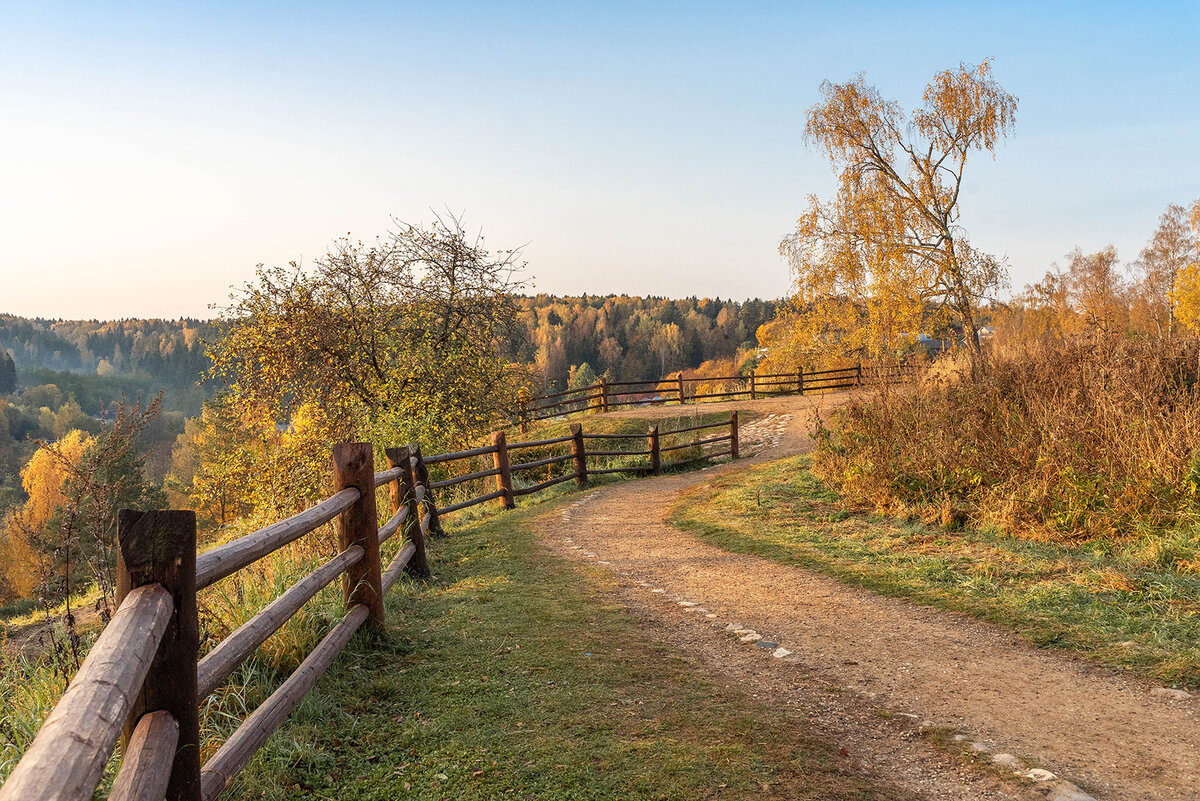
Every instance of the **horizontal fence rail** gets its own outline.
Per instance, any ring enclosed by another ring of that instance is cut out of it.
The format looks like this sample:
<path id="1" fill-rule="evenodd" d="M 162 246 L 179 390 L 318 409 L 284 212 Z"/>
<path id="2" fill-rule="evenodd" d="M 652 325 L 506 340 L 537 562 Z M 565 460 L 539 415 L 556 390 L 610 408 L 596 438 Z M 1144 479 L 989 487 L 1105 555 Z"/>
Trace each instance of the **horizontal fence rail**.
<path id="1" fill-rule="evenodd" d="M 911 381 L 924 365 L 864 366 L 861 362 L 854 366 L 811 371 L 802 370 L 786 373 L 761 373 L 751 370 L 746 375 L 714 376 L 686 376 L 681 373 L 659 380 L 611 382 L 602 377 L 594 385 L 535 396 L 520 405 L 515 423 L 524 434 L 532 423 L 583 412 L 605 412 L 619 408 L 670 403 L 685 404 L 721 399 L 772 397 L 832 391 L 867 386 Z M 641 387 L 641 389 L 612 389 L 624 387 Z"/>
<path id="2" fill-rule="evenodd" d="M 569 435 L 509 444 L 503 431 L 493 433 L 490 445 L 423 458 L 418 444 L 385 449 L 387 469 L 375 473 L 373 447 L 361 442 L 333 448 L 335 494 L 302 512 L 197 555 L 195 514 L 187 511 L 121 512 L 118 529 L 117 611 L 0 792 L 0 801 L 55 799 L 81 801 L 91 798 L 120 739 L 122 760 L 110 798 L 209 801 L 218 798 L 311 689 L 360 627 L 383 625 L 383 598 L 403 573 L 429 576 L 425 547 L 429 535 L 441 533 L 440 516 L 493 500 L 511 510 L 517 499 L 571 480 L 586 487 L 589 475 L 620 473 L 646 475 L 724 456 L 738 457 L 738 419 L 736 410 L 723 420 L 661 431 L 654 425 L 644 434 L 587 434 L 575 423 Z M 201 765 L 199 706 L 314 597 L 340 577 L 345 613 L 289 677 Z M 336 523 L 340 551 L 286 589 L 201 657 L 196 594 L 332 521 Z M 495 489 L 438 506 L 436 491 L 472 489 L 494 477 Z M 403 538 L 387 570 L 382 570 L 380 547 L 398 534 Z M 380 525 L 376 493 L 386 487 L 391 517 Z M 589 461 L 617 459 L 634 463 L 591 467 Z M 682 452 L 682 460 L 666 461 L 662 454 Z M 510 451 L 522 452 L 524 461 L 510 462 Z M 720 437 L 698 433 L 727 427 Z M 601 447 L 588 450 L 587 442 L 598 440 Z M 431 465 L 440 477 L 430 479 Z"/>

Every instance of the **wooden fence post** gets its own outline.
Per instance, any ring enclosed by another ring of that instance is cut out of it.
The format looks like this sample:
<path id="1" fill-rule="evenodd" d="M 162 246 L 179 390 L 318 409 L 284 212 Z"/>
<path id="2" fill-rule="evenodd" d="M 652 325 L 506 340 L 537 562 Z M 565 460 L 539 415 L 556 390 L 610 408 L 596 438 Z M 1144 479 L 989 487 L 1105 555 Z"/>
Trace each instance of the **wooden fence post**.
<path id="1" fill-rule="evenodd" d="M 749 391 L 751 401 L 756 400 L 756 393 L 755 372 L 752 368 L 749 373 Z"/>
<path id="2" fill-rule="evenodd" d="M 804 373 L 803 368 L 799 368 L 797 373 L 798 393 L 802 397 L 804 393 Z"/>
<path id="3" fill-rule="evenodd" d="M 862 386 L 862 362 L 860 361 L 857 366 L 856 371 L 856 383 L 858 386 Z"/>
<path id="4" fill-rule="evenodd" d="M 677 375 L 677 389 L 679 398 L 679 402 L 681 405 L 685 403 L 684 378 L 681 370 Z"/>
<path id="5" fill-rule="evenodd" d="M 503 509 L 513 509 L 515 505 L 509 459 L 506 441 L 506 433 L 502 430 L 491 433 L 491 443 L 496 449 L 493 455 L 494 466 L 499 472 L 496 477 L 498 491 L 503 493 L 499 500 Z"/>
<path id="6" fill-rule="evenodd" d="M 405 530 L 415 549 L 413 556 L 405 567 L 405 571 L 412 575 L 425 577 L 430 574 L 427 562 L 425 543 L 420 527 L 420 508 L 415 496 L 415 484 L 411 461 L 411 451 L 406 447 L 385 449 L 388 469 L 400 468 L 402 472 L 400 478 L 389 484 L 389 492 L 392 514 L 396 514 L 402 505 L 407 505 L 408 509 Z"/>
<path id="7" fill-rule="evenodd" d="M 587 473 L 586 454 L 582 425 L 577 423 L 570 426 L 572 439 L 571 444 L 571 452 L 573 459 L 575 479 L 578 488 L 586 488 L 588 477 Z"/>
<path id="8" fill-rule="evenodd" d="M 609 407 L 607 381 L 604 376 L 600 376 L 598 380 L 598 385 L 601 392 L 600 401 L 601 399 L 601 412 L 609 412 Z"/>
<path id="9" fill-rule="evenodd" d="M 342 579 L 344 601 L 347 610 L 357 604 L 364 604 L 368 610 L 368 623 L 375 626 L 383 626 L 384 615 L 373 457 L 373 449 L 370 443 L 347 443 L 333 446 L 335 492 L 354 487 L 359 490 L 361 498 L 337 517 L 337 527 L 340 549 L 344 550 L 356 544 L 364 549 L 364 557 L 344 573 Z"/>
<path id="10" fill-rule="evenodd" d="M 441 525 L 437 510 L 437 505 L 430 483 L 427 467 L 424 462 L 420 444 L 413 442 L 408 445 L 411 455 L 410 464 L 413 468 L 415 477 L 414 490 L 417 485 L 423 486 L 425 490 L 424 499 L 428 506 L 430 517 L 429 532 L 438 536 L 445 536 L 445 532 Z M 415 465 L 412 465 L 411 459 L 415 459 Z"/>
<path id="11" fill-rule="evenodd" d="M 650 461 L 651 473 L 654 475 L 660 475 L 660 450 L 659 427 L 657 424 L 649 428 L 648 435 L 648 442 L 650 454 Z"/>
<path id="12" fill-rule="evenodd" d="M 519 429 L 522 434 L 527 433 L 529 425 L 527 403 L 522 400 L 519 405 Z"/>
<path id="13" fill-rule="evenodd" d="M 142 714 L 162 710 L 168 712 L 179 725 L 178 741 L 166 795 L 167 801 L 197 801 L 200 797 L 200 750 L 198 685 L 196 668 L 199 648 L 199 628 L 196 601 L 196 525 L 194 512 L 169 510 L 141 512 L 126 509 L 119 511 L 116 597 L 117 605 L 135 588 L 148 584 L 159 583 L 172 595 L 174 608 L 170 623 L 155 655 L 139 696 L 133 703 L 122 737 L 122 747 L 126 747 Z"/>
<path id="14" fill-rule="evenodd" d="M 730 412 L 730 435 L 731 457 L 736 460 L 739 456 L 739 437 L 738 414 L 737 409 Z"/>

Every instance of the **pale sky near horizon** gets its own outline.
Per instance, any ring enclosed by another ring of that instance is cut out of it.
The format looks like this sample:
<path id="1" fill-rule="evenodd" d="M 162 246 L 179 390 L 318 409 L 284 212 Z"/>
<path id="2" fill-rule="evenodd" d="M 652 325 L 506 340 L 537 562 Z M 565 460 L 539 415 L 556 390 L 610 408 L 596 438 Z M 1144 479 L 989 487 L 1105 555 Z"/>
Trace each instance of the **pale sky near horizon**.
<path id="1" fill-rule="evenodd" d="M 0 313 L 68 318 L 206 316 L 261 264 L 313 259 L 346 231 L 363 240 L 387 232 L 390 217 L 425 223 L 435 210 L 458 212 L 497 249 L 523 244 L 535 291 L 777 298 L 788 290 L 788 270 L 775 251 L 811 192 L 827 197 L 834 183 L 829 166 L 802 138 L 805 110 L 818 100 L 821 80 L 844 81 L 860 71 L 888 97 L 911 109 L 935 71 L 992 57 L 997 81 L 1020 98 L 1015 137 L 968 165 L 962 220 L 977 247 L 1009 259 L 1014 290 L 1037 278 L 1076 246 L 1090 252 L 1114 243 L 1124 261 L 1135 260 L 1167 205 L 1200 199 L 1200 3 L 601 3 L 340 3 L 68 4 L 0 1 Z"/>

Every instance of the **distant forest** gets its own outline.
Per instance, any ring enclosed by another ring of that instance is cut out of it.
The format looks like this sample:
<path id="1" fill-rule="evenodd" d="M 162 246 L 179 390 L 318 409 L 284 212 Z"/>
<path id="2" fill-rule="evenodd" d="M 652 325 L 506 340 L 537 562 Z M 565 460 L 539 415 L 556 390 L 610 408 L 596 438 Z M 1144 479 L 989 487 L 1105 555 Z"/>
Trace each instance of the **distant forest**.
<path id="1" fill-rule="evenodd" d="M 775 316 L 777 301 L 752 300 L 742 302 L 703 298 L 668 299 L 656 297 L 598 296 L 561 297 L 543 294 L 518 299 L 524 331 L 516 342 L 512 360 L 536 366 L 545 383 L 540 389 L 552 390 L 583 383 L 595 375 L 607 373 L 614 380 L 656 379 L 677 370 L 695 369 L 707 361 L 732 359 L 757 346 L 756 330 Z"/>
<path id="2" fill-rule="evenodd" d="M 173 320 L 68 321 L 0 315 L 0 351 L 6 351 L 15 363 L 19 384 L 27 387 L 53 383 L 68 395 L 73 396 L 88 414 L 99 414 L 101 405 L 111 405 L 124 393 L 131 401 L 138 395 L 150 397 L 165 389 L 164 407 L 194 415 L 199 413 L 204 394 L 196 385 L 209 364 L 203 342 L 219 336 L 219 329 L 209 322 L 189 319 Z"/>
<path id="3" fill-rule="evenodd" d="M 776 301 L 583 295 L 578 297 L 543 295 L 517 297 L 521 326 L 512 339 L 510 357 L 514 362 L 536 365 L 547 389 L 564 387 L 575 369 L 587 364 L 596 374 L 607 373 L 614 379 L 654 379 L 679 369 L 694 369 L 707 360 L 731 358 L 756 346 L 755 331 L 775 315 Z M 204 344 L 220 337 L 220 329 L 212 322 L 192 319 L 170 320 L 70 321 L 0 315 L 0 351 L 10 354 L 21 387 L 53 383 L 92 415 L 121 397 L 151 396 L 165 389 L 164 407 L 195 416 L 213 388 L 197 386 L 209 363 Z"/>

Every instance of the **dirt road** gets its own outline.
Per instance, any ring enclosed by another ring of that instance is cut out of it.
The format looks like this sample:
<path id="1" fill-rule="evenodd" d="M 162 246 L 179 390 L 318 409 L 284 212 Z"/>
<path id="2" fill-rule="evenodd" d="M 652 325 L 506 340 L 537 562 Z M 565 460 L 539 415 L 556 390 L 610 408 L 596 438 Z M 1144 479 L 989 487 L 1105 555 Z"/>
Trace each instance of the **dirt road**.
<path id="1" fill-rule="evenodd" d="M 928 798 L 1087 798 L 1060 781 L 1023 778 L 1020 774 L 1038 767 L 1076 784 L 1100 800 L 1200 799 L 1200 699 L 1170 700 L 1153 695 L 1145 682 L 1028 645 L 998 627 L 874 594 L 798 568 L 721 550 L 667 524 L 668 510 L 679 492 L 722 471 L 739 469 L 745 461 L 719 468 L 598 488 L 540 523 L 545 542 L 558 553 L 609 569 L 620 579 L 622 599 L 655 635 L 789 715 L 803 719 L 844 747 L 847 758 Z M 760 443 L 755 463 L 800 452 L 811 445 L 806 433 L 819 400 L 782 397 L 753 404 L 762 417 L 743 432 L 743 441 Z M 972 746 L 992 751 L 970 760 L 952 752 Z M 753 636 L 778 644 L 779 650 L 757 646 Z M 678 407 L 662 407 L 661 414 L 678 414 Z M 963 742 L 953 746 L 953 732 L 962 732 Z"/>

